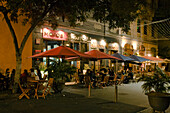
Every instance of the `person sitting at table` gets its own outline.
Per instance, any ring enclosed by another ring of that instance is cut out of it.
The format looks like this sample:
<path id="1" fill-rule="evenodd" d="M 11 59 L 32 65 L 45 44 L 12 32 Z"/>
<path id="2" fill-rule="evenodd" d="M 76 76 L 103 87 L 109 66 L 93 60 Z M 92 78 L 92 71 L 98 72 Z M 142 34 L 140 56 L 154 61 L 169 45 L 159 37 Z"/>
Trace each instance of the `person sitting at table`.
<path id="1" fill-rule="evenodd" d="M 24 87 L 26 87 L 27 82 L 27 78 L 29 75 L 27 70 L 25 68 L 24 71 L 21 75 L 20 78 L 20 83 L 23 84 Z"/>
<path id="2" fill-rule="evenodd" d="M 0 90 L 3 90 L 4 88 L 4 81 L 5 77 L 0 71 Z"/>
<path id="3" fill-rule="evenodd" d="M 32 67 L 30 70 L 30 75 L 31 77 L 35 77 L 36 73 L 35 75 L 34 70 Z"/>
<path id="4" fill-rule="evenodd" d="M 100 73 L 102 76 L 102 80 L 103 82 L 105 75 L 106 77 L 107 69 L 103 67 L 100 69 Z"/>
<path id="5" fill-rule="evenodd" d="M 40 80 L 38 75 L 35 74 L 35 80 Z"/>

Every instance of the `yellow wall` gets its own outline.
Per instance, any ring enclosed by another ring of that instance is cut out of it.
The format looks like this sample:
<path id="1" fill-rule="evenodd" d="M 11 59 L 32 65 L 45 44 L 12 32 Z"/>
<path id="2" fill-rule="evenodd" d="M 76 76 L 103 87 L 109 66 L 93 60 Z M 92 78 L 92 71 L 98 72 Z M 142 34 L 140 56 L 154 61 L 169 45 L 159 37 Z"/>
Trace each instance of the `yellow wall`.
<path id="1" fill-rule="evenodd" d="M 15 49 L 12 36 L 11 37 L 10 31 L 5 21 L 4 19 L 3 21 L 3 15 L 0 19 L 0 69 L 4 70 L 4 72 L 6 68 L 10 68 L 10 71 L 16 68 L 16 64 Z M 32 55 L 32 34 L 31 34 L 27 41 L 23 51 L 22 58 L 23 59 L 22 66 L 22 72 L 25 69 L 30 69 L 32 66 L 32 59 L 27 57 Z M 30 26 L 22 26 L 22 22 L 21 24 L 20 20 L 18 24 L 12 24 L 14 27 L 19 44 L 19 47 L 23 38 L 26 33 L 26 32 L 29 28 L 28 27 Z"/>

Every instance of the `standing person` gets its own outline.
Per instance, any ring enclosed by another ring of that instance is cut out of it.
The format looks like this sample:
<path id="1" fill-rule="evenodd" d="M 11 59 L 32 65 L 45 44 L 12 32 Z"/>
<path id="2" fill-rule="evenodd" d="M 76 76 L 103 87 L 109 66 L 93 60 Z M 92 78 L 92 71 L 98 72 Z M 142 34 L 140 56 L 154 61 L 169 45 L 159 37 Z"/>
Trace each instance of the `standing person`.
<path id="1" fill-rule="evenodd" d="M 37 74 L 40 80 L 42 79 L 42 77 L 41 73 L 39 69 L 37 69 Z"/>
<path id="2" fill-rule="evenodd" d="M 10 85 L 11 89 L 13 89 L 14 83 L 15 73 L 15 69 L 13 69 L 11 73 L 10 81 Z"/>
<path id="3" fill-rule="evenodd" d="M 85 75 L 85 87 L 89 87 L 87 86 L 91 85 L 91 79 L 90 75 L 91 77 L 91 73 L 90 69 L 87 69 L 87 71 Z"/>
<path id="4" fill-rule="evenodd" d="M 7 68 L 5 74 L 6 77 L 9 78 L 9 74 L 10 74 L 9 68 Z"/>

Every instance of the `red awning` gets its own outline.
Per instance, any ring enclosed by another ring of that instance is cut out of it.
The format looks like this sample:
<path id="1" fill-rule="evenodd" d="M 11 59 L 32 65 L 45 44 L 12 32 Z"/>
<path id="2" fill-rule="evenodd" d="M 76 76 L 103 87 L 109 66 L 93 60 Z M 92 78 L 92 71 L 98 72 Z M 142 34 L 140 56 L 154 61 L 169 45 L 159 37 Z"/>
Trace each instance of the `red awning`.
<path id="1" fill-rule="evenodd" d="M 68 47 L 63 46 L 59 46 L 59 47 L 46 51 L 35 55 L 31 56 L 31 58 L 38 57 L 54 57 L 63 58 L 74 57 L 89 58 L 95 58 L 91 56 L 75 50 Z"/>
<path id="2" fill-rule="evenodd" d="M 101 52 L 97 50 L 92 50 L 84 53 L 87 54 L 96 58 L 97 59 L 111 59 L 122 60 L 118 58 L 107 54 L 103 52 Z"/>

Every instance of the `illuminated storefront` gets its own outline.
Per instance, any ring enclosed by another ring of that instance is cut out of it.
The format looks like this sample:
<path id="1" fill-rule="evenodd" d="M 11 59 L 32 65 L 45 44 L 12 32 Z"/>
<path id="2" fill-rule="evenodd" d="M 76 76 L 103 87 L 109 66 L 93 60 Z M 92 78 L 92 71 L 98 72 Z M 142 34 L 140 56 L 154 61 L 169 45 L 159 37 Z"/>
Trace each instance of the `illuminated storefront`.
<path id="1" fill-rule="evenodd" d="M 72 31 L 70 31 L 63 29 L 51 30 L 53 29 L 48 28 L 44 27 L 46 28 L 40 28 L 35 31 L 41 31 L 39 32 L 34 32 L 33 37 L 33 54 L 35 54 L 58 47 L 62 45 L 66 46 L 79 51 L 84 52 L 89 51 L 90 38 L 86 36 L 86 35 L 82 33 L 77 33 L 76 35 L 76 32 L 72 33 Z M 45 66 L 47 64 L 46 61 L 47 58 L 33 58 L 33 62 L 32 60 L 33 66 L 37 66 L 36 62 L 38 61 L 36 60 L 43 62 Z M 79 65 L 84 65 L 79 62 L 81 61 L 73 61 L 70 63 L 79 68 L 82 67 Z M 50 59 L 55 60 L 59 60 L 58 58 L 50 57 Z"/>

